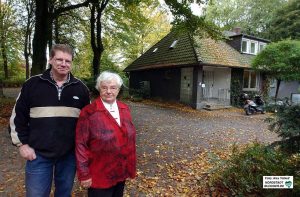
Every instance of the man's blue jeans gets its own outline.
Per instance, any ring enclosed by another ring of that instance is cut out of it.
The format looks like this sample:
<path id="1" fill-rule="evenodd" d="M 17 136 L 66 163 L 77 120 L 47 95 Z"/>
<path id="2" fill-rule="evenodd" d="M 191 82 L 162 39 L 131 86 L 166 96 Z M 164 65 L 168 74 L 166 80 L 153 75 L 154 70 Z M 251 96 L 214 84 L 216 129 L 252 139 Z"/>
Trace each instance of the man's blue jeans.
<path id="1" fill-rule="evenodd" d="M 70 197 L 71 195 L 76 170 L 75 161 L 75 157 L 74 153 L 71 153 L 59 159 L 49 159 L 37 154 L 37 158 L 32 161 L 27 161 L 26 166 L 25 180 L 26 190 L 26 197 L 49 197 L 51 191 L 52 179 L 54 179 L 55 188 L 54 197 Z"/>

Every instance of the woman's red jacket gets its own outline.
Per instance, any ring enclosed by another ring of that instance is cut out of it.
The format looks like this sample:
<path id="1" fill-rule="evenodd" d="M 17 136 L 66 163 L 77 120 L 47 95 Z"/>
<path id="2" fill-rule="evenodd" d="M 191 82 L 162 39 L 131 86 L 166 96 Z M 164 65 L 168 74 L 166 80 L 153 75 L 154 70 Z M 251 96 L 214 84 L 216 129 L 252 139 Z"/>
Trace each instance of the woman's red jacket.
<path id="1" fill-rule="evenodd" d="M 76 134 L 76 159 L 78 180 L 83 181 L 92 178 L 92 188 L 108 188 L 114 186 L 119 182 L 124 181 L 128 178 L 134 178 L 136 175 L 136 131 L 132 121 L 129 109 L 127 105 L 119 101 L 117 103 L 119 110 L 121 127 L 105 108 L 100 98 L 97 98 L 94 102 L 82 109 L 77 123 Z"/>

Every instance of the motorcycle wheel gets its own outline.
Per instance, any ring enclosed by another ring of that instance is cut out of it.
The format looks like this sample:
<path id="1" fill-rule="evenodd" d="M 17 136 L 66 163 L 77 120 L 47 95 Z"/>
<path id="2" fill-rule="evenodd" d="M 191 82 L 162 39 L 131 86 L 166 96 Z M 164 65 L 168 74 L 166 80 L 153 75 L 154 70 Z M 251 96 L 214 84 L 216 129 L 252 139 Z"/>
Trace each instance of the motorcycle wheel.
<path id="1" fill-rule="evenodd" d="M 247 108 L 246 110 L 245 108 L 246 115 L 250 115 L 254 113 L 253 112 L 251 109 Z"/>

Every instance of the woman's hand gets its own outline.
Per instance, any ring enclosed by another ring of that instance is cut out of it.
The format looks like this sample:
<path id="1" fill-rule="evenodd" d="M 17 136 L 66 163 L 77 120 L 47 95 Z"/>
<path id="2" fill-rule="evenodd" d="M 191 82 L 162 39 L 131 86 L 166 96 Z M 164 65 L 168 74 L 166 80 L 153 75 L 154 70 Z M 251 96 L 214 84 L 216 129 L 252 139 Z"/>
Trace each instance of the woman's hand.
<path id="1" fill-rule="evenodd" d="M 80 185 L 85 188 L 87 188 L 91 187 L 92 183 L 92 179 L 87 179 L 89 180 L 82 181 L 81 180 Z"/>

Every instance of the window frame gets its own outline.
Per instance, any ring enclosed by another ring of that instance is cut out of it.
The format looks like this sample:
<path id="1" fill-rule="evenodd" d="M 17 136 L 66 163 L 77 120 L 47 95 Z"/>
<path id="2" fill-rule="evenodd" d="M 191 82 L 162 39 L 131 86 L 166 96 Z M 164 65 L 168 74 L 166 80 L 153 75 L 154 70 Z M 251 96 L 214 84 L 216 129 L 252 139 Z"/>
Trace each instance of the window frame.
<path id="1" fill-rule="evenodd" d="M 249 43 L 249 54 L 251 54 L 256 55 L 258 50 L 258 41 L 250 40 Z M 254 52 L 252 52 L 252 44 L 254 44 Z"/>
<path id="2" fill-rule="evenodd" d="M 248 39 L 242 38 L 241 48 L 241 52 L 244 53 L 248 53 L 249 51 L 249 44 L 250 40 Z M 247 43 L 246 44 L 246 51 L 243 51 L 243 42 Z"/>
<path id="3" fill-rule="evenodd" d="M 240 48 L 241 53 L 256 55 L 266 47 L 267 43 L 258 41 L 257 40 L 253 40 L 246 38 L 242 38 L 241 45 L 241 50 Z M 246 50 L 243 50 L 243 43 L 246 43 Z M 254 50 L 253 52 L 251 51 L 252 47 L 251 45 L 254 44 Z"/>
<path id="4" fill-rule="evenodd" d="M 245 69 L 243 72 L 243 91 L 257 91 L 259 90 L 259 86 L 260 76 L 259 72 L 254 72 L 256 71 L 252 70 Z M 252 76 L 251 78 L 252 73 L 255 73 L 256 77 L 255 75 L 255 87 L 253 88 L 251 88 L 251 84 Z M 248 73 L 248 77 L 247 75 L 248 81 L 248 87 L 244 87 L 245 74 L 246 70 Z"/>
<path id="5" fill-rule="evenodd" d="M 261 52 L 267 45 L 267 43 L 261 42 L 259 42 L 258 47 L 258 52 Z M 261 47 L 262 46 L 264 47 Z"/>

